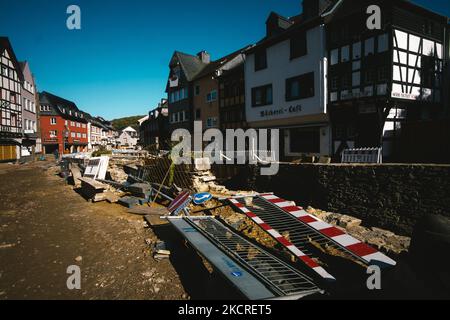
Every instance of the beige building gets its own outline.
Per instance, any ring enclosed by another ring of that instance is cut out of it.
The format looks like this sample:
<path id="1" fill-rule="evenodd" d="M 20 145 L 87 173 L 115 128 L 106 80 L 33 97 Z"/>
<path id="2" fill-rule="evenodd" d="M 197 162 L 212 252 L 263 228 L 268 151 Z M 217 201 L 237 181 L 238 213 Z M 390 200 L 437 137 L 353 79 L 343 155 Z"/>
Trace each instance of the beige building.
<path id="1" fill-rule="evenodd" d="M 225 70 L 227 71 L 242 63 L 243 58 L 242 49 L 210 63 L 194 78 L 193 85 L 193 104 L 194 108 L 193 112 L 194 116 L 194 121 L 202 121 L 203 126 L 203 130 L 214 128 L 220 128 L 220 124 L 219 93 L 219 78 Z"/>

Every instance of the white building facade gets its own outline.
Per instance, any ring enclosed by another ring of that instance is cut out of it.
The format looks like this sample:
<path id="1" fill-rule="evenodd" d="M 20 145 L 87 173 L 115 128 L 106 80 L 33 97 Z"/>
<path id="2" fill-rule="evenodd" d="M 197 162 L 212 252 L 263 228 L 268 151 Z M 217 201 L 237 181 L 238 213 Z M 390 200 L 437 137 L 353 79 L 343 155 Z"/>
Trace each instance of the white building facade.
<path id="1" fill-rule="evenodd" d="M 133 128 L 132 127 L 128 127 L 123 130 L 122 131 L 118 138 L 118 143 L 120 147 L 125 148 L 134 148 L 137 146 L 138 142 L 138 135 L 137 131 Z"/>
<path id="2" fill-rule="evenodd" d="M 320 25 L 310 26 L 294 25 L 286 31 L 280 34 L 275 41 L 272 36 L 262 41 L 246 53 L 245 70 L 246 116 L 250 127 L 257 128 L 280 128 L 280 155 L 286 157 L 298 157 L 304 155 L 329 156 L 331 152 L 331 135 L 329 121 L 327 113 L 327 56 L 325 44 L 326 38 L 324 26 Z"/>

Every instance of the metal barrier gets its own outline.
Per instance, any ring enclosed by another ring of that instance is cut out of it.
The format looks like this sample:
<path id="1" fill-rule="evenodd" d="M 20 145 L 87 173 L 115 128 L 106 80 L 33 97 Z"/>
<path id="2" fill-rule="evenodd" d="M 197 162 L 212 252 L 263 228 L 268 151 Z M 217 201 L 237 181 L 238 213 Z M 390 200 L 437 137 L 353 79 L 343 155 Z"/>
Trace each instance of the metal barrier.
<path id="1" fill-rule="evenodd" d="M 249 299 L 272 299 L 276 298 L 291 299 L 299 299 L 314 294 L 324 292 L 316 286 L 310 278 L 281 260 L 227 228 L 224 224 L 212 217 L 184 217 L 182 218 L 168 218 L 171 224 L 211 263 Z"/>
<path id="2" fill-rule="evenodd" d="M 372 265 L 387 266 L 395 266 L 396 262 L 377 250 L 358 240 L 345 233 L 345 232 L 309 214 L 303 209 L 295 205 L 295 203 L 284 200 L 272 194 L 261 194 L 261 195 L 246 197 L 252 199 L 251 207 L 246 203 L 245 198 L 235 198 L 228 199 L 238 210 L 245 214 L 302 261 L 325 279 L 332 280 L 335 278 L 317 264 L 317 258 L 312 257 L 313 252 L 319 254 L 318 247 L 326 248 L 331 252 L 339 252 L 339 256 L 355 261 L 366 266 Z"/>
<path id="3" fill-rule="evenodd" d="M 342 154 L 342 163 L 373 163 L 382 164 L 382 148 L 359 148 L 357 149 L 345 149 Z"/>

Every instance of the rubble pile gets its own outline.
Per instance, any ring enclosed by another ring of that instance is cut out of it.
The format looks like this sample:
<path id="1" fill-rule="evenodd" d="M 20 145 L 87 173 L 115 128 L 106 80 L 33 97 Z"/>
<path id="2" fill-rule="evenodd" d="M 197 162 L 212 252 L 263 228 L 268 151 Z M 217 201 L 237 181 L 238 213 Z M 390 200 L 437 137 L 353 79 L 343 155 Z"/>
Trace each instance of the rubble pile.
<path id="1" fill-rule="evenodd" d="M 120 159 L 112 158 L 114 159 L 110 159 L 109 164 L 108 170 L 110 174 L 112 180 L 117 182 L 120 183 L 124 183 L 127 181 L 128 177 L 124 170 L 124 166 L 127 165 L 133 165 L 138 164 L 143 161 L 136 159 L 132 160 L 128 159 Z"/>
<path id="2" fill-rule="evenodd" d="M 403 252 L 408 252 L 412 238 L 398 235 L 390 231 L 372 227 L 370 228 L 362 226 L 362 220 L 346 215 L 336 213 L 332 213 L 308 207 L 307 212 L 317 217 L 322 220 L 339 228 L 353 236 L 357 239 L 365 242 L 379 249 L 382 249 L 387 252 L 391 252 L 396 254 L 400 254 Z"/>
<path id="3" fill-rule="evenodd" d="M 233 192 L 229 191 L 225 186 L 217 185 L 216 178 L 210 170 L 206 170 L 204 171 L 196 171 L 193 177 L 193 187 L 196 192 L 209 192 L 215 195 L 228 195 L 228 196 L 233 194 Z"/>

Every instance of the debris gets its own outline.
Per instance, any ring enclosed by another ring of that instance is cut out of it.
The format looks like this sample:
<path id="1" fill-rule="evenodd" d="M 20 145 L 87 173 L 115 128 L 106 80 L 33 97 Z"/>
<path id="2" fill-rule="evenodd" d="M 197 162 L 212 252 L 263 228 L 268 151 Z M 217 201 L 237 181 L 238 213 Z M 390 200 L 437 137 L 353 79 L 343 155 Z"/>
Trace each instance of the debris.
<path id="1" fill-rule="evenodd" d="M 82 256 L 79 256 L 75 258 L 76 263 L 77 262 L 81 262 L 82 260 Z"/>
<path id="2" fill-rule="evenodd" d="M 152 191 L 152 188 L 150 184 L 144 183 L 136 183 L 127 187 L 127 190 L 134 196 L 140 198 L 149 199 Z"/>
<path id="3" fill-rule="evenodd" d="M 12 248 L 16 246 L 16 244 L 2 244 L 4 245 L 0 245 L 0 249 L 3 249 Z"/>
<path id="4" fill-rule="evenodd" d="M 211 169 L 211 165 L 210 160 L 209 158 L 196 158 L 194 159 L 195 165 L 195 169 L 198 171 L 206 171 Z"/>
<path id="5" fill-rule="evenodd" d="M 232 231 L 219 221 L 211 217 L 186 217 L 182 218 L 169 218 L 169 222 L 183 235 L 200 254 L 205 256 L 215 267 L 221 273 L 249 299 L 254 300 L 277 298 L 288 299 L 293 296 L 299 298 L 322 292 L 309 278 L 271 254 Z M 248 252 L 247 258 L 241 253 Z M 237 253 L 238 247 L 242 250 Z M 237 255 L 241 259 L 236 259 Z"/>
<path id="6" fill-rule="evenodd" d="M 186 208 L 192 200 L 192 196 L 191 198 L 189 191 L 183 191 L 175 198 L 169 206 L 168 209 L 170 215 L 177 215 L 182 211 L 186 209 Z"/>
<path id="7" fill-rule="evenodd" d="M 212 195 L 209 193 L 204 192 L 206 193 L 201 193 L 195 194 L 193 198 L 193 202 L 198 205 L 203 204 L 212 199 Z"/>
<path id="8" fill-rule="evenodd" d="M 82 177 L 81 172 L 81 171 L 78 165 L 74 163 L 70 163 L 69 166 L 70 171 L 72 176 L 73 182 L 75 186 L 75 188 L 80 188 L 81 186 L 81 181 L 78 179 Z"/>
<path id="9" fill-rule="evenodd" d="M 138 198 L 130 196 L 126 196 L 119 199 L 118 203 L 126 207 L 131 208 L 140 205 L 140 198 Z"/>
<path id="10" fill-rule="evenodd" d="M 339 221 L 338 225 L 344 228 L 349 228 L 353 227 L 360 226 L 362 222 L 362 220 L 346 215 L 342 215 Z"/>
<path id="11" fill-rule="evenodd" d="M 105 199 L 110 203 L 117 203 L 119 200 L 120 199 L 118 195 L 117 195 L 112 192 L 109 191 L 104 193 L 105 195 Z"/>
<path id="12" fill-rule="evenodd" d="M 361 220 L 350 216 L 322 211 L 309 207 L 306 211 L 324 221 L 344 230 L 357 239 L 370 245 L 376 246 L 379 250 L 383 250 L 387 252 L 391 252 L 397 254 L 404 252 L 408 252 L 412 238 L 397 235 L 392 232 L 378 228 L 368 228 L 361 226 Z"/>
<path id="13" fill-rule="evenodd" d="M 106 176 L 109 161 L 109 157 L 107 156 L 102 156 L 100 157 L 94 158 L 90 158 L 88 164 L 84 173 L 84 177 L 89 178 L 96 180 L 97 178 L 100 179 L 104 180 Z"/>
<path id="14" fill-rule="evenodd" d="M 309 214 L 302 208 L 297 206 L 293 203 L 280 198 L 272 194 L 262 194 L 255 197 L 253 201 L 259 208 L 254 207 L 246 208 L 242 199 L 230 199 L 229 201 L 241 211 L 252 219 L 284 246 L 306 264 L 312 268 L 324 278 L 335 278 L 317 264 L 311 262 L 311 257 L 307 257 L 304 253 L 309 251 L 308 244 L 314 242 L 319 244 L 323 252 L 331 252 L 325 250 L 329 247 L 343 253 L 338 256 L 352 256 L 367 266 L 371 264 L 379 264 L 385 266 L 395 266 L 396 262 L 390 258 L 367 244 L 363 241 L 355 238 L 347 234 L 343 231 Z M 289 238 L 282 237 L 289 231 Z M 356 261 L 352 257 L 351 261 Z"/>
<path id="15" fill-rule="evenodd" d="M 88 200 L 91 200 L 95 202 L 99 201 L 103 201 L 106 200 L 105 195 L 103 195 L 104 191 L 107 190 L 108 186 L 107 185 L 94 180 L 90 178 L 83 177 L 78 179 L 81 181 L 81 187 L 80 191 L 83 196 Z"/>
<path id="16" fill-rule="evenodd" d="M 132 214 L 143 215 L 147 215 L 164 216 L 169 214 L 169 212 L 166 208 L 162 207 L 152 207 L 144 206 L 140 206 L 138 207 L 134 207 L 130 208 L 127 212 Z"/>

